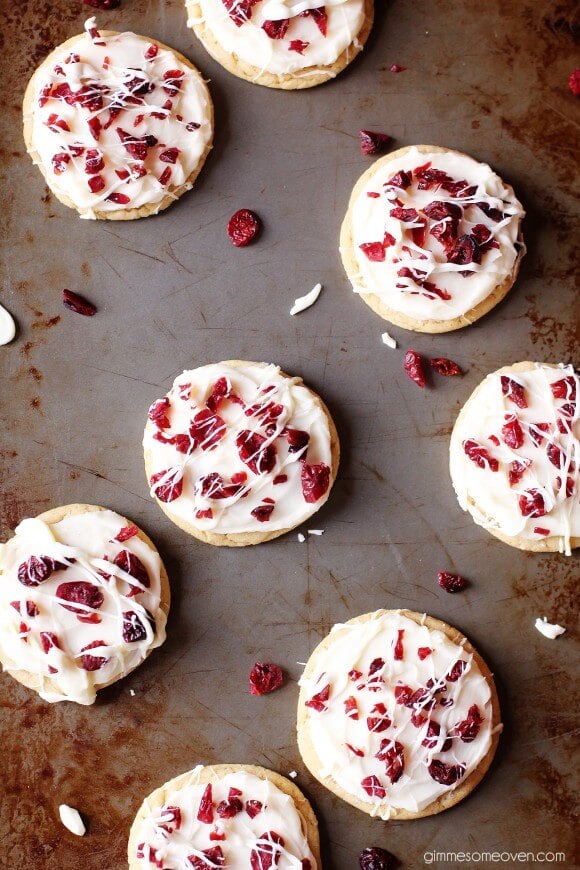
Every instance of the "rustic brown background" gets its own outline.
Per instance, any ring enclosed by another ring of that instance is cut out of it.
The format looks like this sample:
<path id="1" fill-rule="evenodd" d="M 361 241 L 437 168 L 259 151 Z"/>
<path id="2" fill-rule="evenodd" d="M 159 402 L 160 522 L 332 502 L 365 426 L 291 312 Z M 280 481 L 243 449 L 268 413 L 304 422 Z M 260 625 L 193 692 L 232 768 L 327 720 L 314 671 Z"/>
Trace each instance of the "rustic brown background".
<path id="1" fill-rule="evenodd" d="M 320 818 L 326 868 L 353 870 L 360 849 L 376 843 L 393 851 L 407 867 L 422 867 L 424 850 L 564 850 L 572 867 L 574 798 L 571 779 L 574 715 L 572 632 L 553 643 L 532 628 L 538 614 L 573 629 L 578 559 L 517 552 L 490 537 L 459 510 L 447 474 L 448 437 L 458 409 L 485 374 L 515 360 L 571 361 L 578 348 L 575 330 L 574 229 L 578 107 L 566 83 L 574 64 L 574 3 L 437 0 L 381 4 L 367 50 L 345 75 L 308 93 L 273 92 L 233 78 L 212 61 L 187 29 L 180 0 L 124 0 L 121 9 L 98 16 L 100 26 L 148 33 L 186 53 L 209 78 L 216 109 L 216 146 L 195 189 L 160 217 L 129 223 L 85 222 L 54 200 L 23 149 L 20 104 L 28 76 L 51 48 L 80 30 L 89 10 L 77 0 L 4 0 L 1 161 L 5 254 L 0 299 L 18 318 L 18 337 L 0 352 L 3 416 L 1 525 L 5 536 L 22 517 L 68 502 L 95 502 L 132 516 L 154 537 L 167 563 L 174 595 L 167 642 L 136 674 L 106 692 L 92 708 L 46 704 L 7 676 L 0 676 L 0 867 L 111 870 L 124 867 L 127 833 L 137 807 L 147 792 L 198 762 L 257 762 L 284 773 L 295 769 Z M 506 726 L 496 763 L 476 793 L 458 807 L 432 819 L 396 823 L 375 822 L 327 793 L 306 772 L 296 748 L 294 721 L 300 665 L 333 623 L 381 606 L 425 610 L 465 630 L 496 672 Z M 147 407 L 184 368 L 233 357 L 277 362 L 321 392 L 335 416 L 343 443 L 343 465 L 332 497 L 313 523 L 327 532 L 300 545 L 294 534 L 256 549 L 227 551 L 199 544 L 171 525 L 148 497 L 139 445 Z M 402 346 L 396 353 L 380 344 L 384 325 L 349 289 L 337 253 L 338 231 L 352 185 L 369 163 L 358 151 L 358 128 L 387 130 L 399 145 L 429 143 L 456 147 L 492 164 L 516 189 L 529 212 L 524 228 L 529 251 L 516 286 L 502 305 L 472 328 L 444 337 L 417 336 L 392 328 Z M 421 392 L 403 375 L 401 351 L 410 346 L 426 354 L 449 355 L 468 370 L 462 381 L 439 379 L 435 388 Z M 228 216 L 242 205 L 260 211 L 266 231 L 252 248 L 235 250 L 224 233 Z M 247 694 L 247 672 L 255 659 L 276 660 L 289 672 L 288 685 L 271 697 L 253 698 Z M 59 297 L 64 286 L 85 293 L 100 309 L 91 321 L 64 311 Z M 57 808 L 62 801 L 78 807 L 88 821 L 88 836 L 80 841 L 60 826 Z M 452 598 L 436 586 L 436 571 L 459 569 L 473 581 L 468 591 Z M 326 287 L 316 307 L 294 319 L 288 314 L 292 301 L 319 281 Z M 409 68 L 397 76 L 388 71 L 394 61 Z"/>

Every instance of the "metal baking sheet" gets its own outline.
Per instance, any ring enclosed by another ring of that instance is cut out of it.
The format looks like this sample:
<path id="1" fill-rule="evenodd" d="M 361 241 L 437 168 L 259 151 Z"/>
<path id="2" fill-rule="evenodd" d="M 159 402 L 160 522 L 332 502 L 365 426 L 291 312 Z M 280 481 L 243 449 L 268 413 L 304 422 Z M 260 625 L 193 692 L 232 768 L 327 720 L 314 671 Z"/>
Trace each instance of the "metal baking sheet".
<path id="1" fill-rule="evenodd" d="M 0 677 L 0 867 L 107 870 L 124 867 L 127 835 L 134 813 L 147 792 L 198 762 L 255 762 L 285 773 L 295 770 L 320 819 L 326 869 L 352 870 L 363 847 L 380 844 L 398 855 L 405 867 L 422 867 L 430 851 L 564 851 L 573 867 L 573 796 L 570 762 L 574 740 L 573 643 L 570 635 L 551 643 L 532 628 L 539 614 L 572 629 L 578 559 L 516 552 L 477 528 L 456 504 L 447 472 L 448 437 L 459 408 L 486 373 L 515 360 L 577 361 L 577 298 L 573 281 L 577 106 L 568 88 L 576 31 L 573 2 L 437 0 L 380 4 L 368 47 L 351 69 L 327 85 L 301 93 L 271 91 L 234 78 L 212 61 L 187 28 L 181 0 L 124 0 L 119 10 L 97 16 L 101 27 L 135 30 L 169 43 L 194 61 L 208 78 L 216 109 L 215 148 L 194 190 L 161 216 L 127 223 L 87 222 L 54 200 L 23 149 L 20 104 L 27 78 L 52 46 L 79 32 L 90 9 L 73 0 L 3 2 L 2 150 L 4 257 L 0 299 L 19 320 L 17 340 L 0 350 L 2 377 L 2 532 L 50 506 L 72 502 L 101 503 L 137 520 L 159 544 L 174 590 L 168 640 L 134 675 L 103 692 L 94 707 L 44 703 L 6 675 Z M 297 750 L 294 726 L 300 664 L 334 623 L 375 608 L 401 606 L 427 611 L 463 629 L 496 671 L 506 728 L 496 761 L 480 788 L 459 806 L 429 820 L 387 823 L 373 820 L 329 794 L 307 773 Z M 273 360 L 321 393 L 334 415 L 342 439 L 343 461 L 334 494 L 313 523 L 326 533 L 300 545 L 295 533 L 258 548 L 227 550 L 199 544 L 171 524 L 148 497 L 140 446 L 146 410 L 183 369 L 226 358 Z M 402 347 L 396 353 L 380 343 L 386 325 L 350 291 L 337 252 L 338 231 L 353 183 L 369 164 L 356 142 L 360 127 L 389 131 L 397 144 L 430 143 L 455 147 L 489 163 L 516 188 L 528 211 L 524 230 L 529 249 L 518 283 L 500 306 L 472 328 L 444 336 L 416 335 L 392 328 Z M 401 351 L 410 346 L 427 354 L 452 356 L 468 371 L 463 379 L 439 379 L 435 388 L 421 392 L 403 375 Z M 234 250 L 225 233 L 227 218 L 241 206 L 257 209 L 266 227 L 257 245 Z M 267 698 L 247 694 L 247 672 L 256 659 L 278 661 L 290 675 L 285 688 Z M 62 309 L 63 286 L 85 294 L 100 307 L 97 317 L 85 320 Z M 57 819 L 61 801 L 79 808 L 89 824 L 83 841 L 68 833 Z M 439 569 L 459 570 L 472 580 L 466 593 L 450 597 L 436 586 Z M 290 319 L 291 303 L 320 280 L 325 288 L 314 308 Z M 393 62 L 408 68 L 397 76 L 388 71 Z"/>

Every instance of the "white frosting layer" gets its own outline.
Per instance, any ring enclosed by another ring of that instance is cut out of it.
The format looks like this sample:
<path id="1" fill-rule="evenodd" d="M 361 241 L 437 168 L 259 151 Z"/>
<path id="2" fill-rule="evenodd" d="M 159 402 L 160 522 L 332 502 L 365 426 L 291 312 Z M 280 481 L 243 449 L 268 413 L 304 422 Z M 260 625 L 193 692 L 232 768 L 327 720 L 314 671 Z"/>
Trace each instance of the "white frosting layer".
<path id="1" fill-rule="evenodd" d="M 235 367 L 220 362 L 185 372 L 177 378 L 166 398 L 170 405 L 165 412 L 170 426 L 164 428 L 151 419 L 157 402 L 152 407 L 144 436 L 144 447 L 151 460 L 150 478 L 152 495 L 158 495 L 157 486 L 174 477 L 183 484 L 182 494 L 165 505 L 169 513 L 197 528 L 221 533 L 260 532 L 264 533 L 293 527 L 311 516 L 328 498 L 330 485 L 316 502 L 306 502 L 302 483 L 305 469 L 323 464 L 329 470 L 332 464 L 330 434 L 326 414 L 300 379 L 282 376 L 278 366 L 251 364 Z M 275 459 L 268 463 L 254 455 L 254 469 L 241 459 L 237 438 L 243 432 L 257 435 L 261 451 L 275 451 Z M 209 416 L 207 403 L 217 382 L 222 379 L 232 397 L 220 401 L 211 421 L 197 426 L 197 439 L 193 442 L 187 435 L 198 414 Z M 308 446 L 291 453 L 286 428 L 307 434 Z M 220 475 L 225 486 L 233 486 L 235 491 L 222 498 L 219 483 L 207 486 L 208 475 Z M 185 440 L 185 454 L 173 444 L 162 442 L 177 436 Z M 269 517 L 261 521 L 251 512 L 265 507 Z M 261 411 L 274 403 L 277 417 L 265 416 Z M 152 477 L 162 472 L 167 472 L 156 483 Z"/>
<path id="2" fill-rule="evenodd" d="M 377 611 L 368 622 L 334 626 L 328 648 L 316 650 L 314 671 L 307 665 L 308 678 L 303 676 L 301 698 L 307 701 L 329 685 L 329 695 L 322 711 L 306 707 L 307 717 L 304 725 L 319 761 L 322 777 L 330 776 L 344 790 L 360 800 L 374 804 L 372 814 L 387 820 L 395 808 L 417 813 L 453 787 L 434 781 L 428 769 L 433 760 L 450 765 L 465 765 L 465 771 L 457 782 L 465 780 L 485 756 L 491 746 L 492 728 L 491 692 L 473 657 L 439 631 L 430 630 L 398 612 Z M 403 771 L 393 783 L 386 771 L 386 762 L 377 758 L 377 753 L 388 750 L 394 740 L 401 744 L 404 762 Z M 469 743 L 454 735 L 454 727 L 465 720 L 474 704 L 483 718 L 476 737 Z M 396 686 L 408 686 L 413 692 L 426 686 L 431 679 L 436 685 L 411 707 L 395 701 Z M 369 795 L 360 783 L 372 775 L 386 791 L 385 797 Z M 459 659 L 466 663 L 464 672 L 455 683 L 445 678 Z M 430 720 L 440 725 L 439 736 L 431 738 L 432 747 L 423 746 Z M 402 645 L 402 659 L 395 659 L 398 639 Z M 386 716 L 391 724 L 384 729 L 378 720 Z M 424 720 L 423 724 L 412 724 L 412 715 Z M 432 650 L 421 660 L 417 650 Z M 443 743 L 451 737 L 451 747 L 443 751 Z M 384 704 L 385 712 L 372 711 L 379 704 Z M 371 663 L 378 668 L 370 676 Z"/>
<path id="3" fill-rule="evenodd" d="M 232 11 L 243 23 L 239 27 L 230 16 L 223 0 L 200 0 L 196 3 L 186 2 L 189 13 L 188 25 L 204 22 L 223 49 L 264 72 L 280 75 L 295 73 L 310 67 L 325 67 L 333 64 L 346 48 L 354 42 L 364 22 L 364 0 L 332 0 L 324 5 L 310 0 L 259 0 L 253 5 L 247 0 L 232 0 Z M 263 22 L 289 20 L 289 26 L 281 39 L 272 39 L 263 28 Z M 325 36 L 312 15 L 302 15 L 307 11 L 322 9 L 327 15 Z M 193 18 L 199 8 L 202 19 Z M 298 46 L 295 42 L 303 42 L 304 46 Z"/>
<path id="4" fill-rule="evenodd" d="M 580 429 L 578 400 L 580 392 L 580 380 L 571 366 L 553 367 L 537 363 L 532 371 L 505 373 L 523 387 L 527 408 L 520 408 L 502 392 L 501 375 L 496 372 L 486 376 L 475 398 L 469 400 L 451 438 L 450 467 L 452 480 L 461 508 L 469 511 L 477 524 L 498 531 L 506 536 L 534 540 L 556 535 L 560 540 L 560 550 L 570 554 L 570 537 L 580 537 L 580 505 L 578 479 L 580 463 Z M 498 471 L 492 471 L 487 463 L 483 469 L 467 456 L 464 446 L 465 441 L 471 439 L 483 446 L 498 464 Z M 521 430 L 521 446 L 516 448 L 507 444 L 502 429 L 515 416 Z M 538 491 L 546 513 L 534 511 L 525 517 L 519 500 L 528 498 L 530 491 Z M 557 399 L 553 394 L 551 385 L 569 378 L 570 389 L 563 385 L 565 396 Z M 513 476 L 514 462 L 519 462 L 525 469 L 519 480 L 510 485 L 510 470 Z"/>
<path id="5" fill-rule="evenodd" d="M 259 858 L 260 850 L 264 848 L 263 865 L 270 867 L 268 851 L 273 849 L 276 860 L 271 864 L 281 870 L 298 870 L 309 867 L 316 870 L 317 864 L 308 844 L 306 823 L 290 796 L 281 791 L 268 780 L 264 780 L 242 770 L 228 774 L 212 785 L 212 822 L 198 821 L 197 814 L 208 784 L 198 782 L 202 766 L 194 769 L 179 790 L 169 794 L 164 808 L 151 807 L 149 813 L 140 823 L 134 834 L 137 847 L 134 858 L 137 866 L 148 869 L 155 864 L 150 861 L 152 849 L 159 866 L 170 867 L 174 870 L 192 870 L 190 855 L 201 860 L 199 866 L 211 868 L 221 866 L 236 870 L 249 870 L 252 851 L 258 851 L 257 866 L 262 866 Z M 217 810 L 222 801 L 227 802 L 231 788 L 238 789 L 242 809 L 230 818 L 221 818 Z M 252 819 L 245 809 L 247 801 L 259 801 L 263 806 Z M 223 857 L 215 861 L 203 853 L 216 847 L 220 849 Z M 276 844 L 262 835 L 271 832 L 278 835 L 284 842 Z M 225 839 L 209 839 L 212 832 Z M 178 823 L 175 823 L 175 807 L 179 810 Z"/>
<path id="6" fill-rule="evenodd" d="M 33 99 L 31 108 L 32 144 L 47 172 L 53 190 L 71 199 L 84 218 L 94 218 L 94 213 L 158 204 L 174 189 L 182 185 L 197 166 L 212 136 L 211 109 L 201 75 L 178 59 L 174 53 L 157 47 L 142 37 L 127 32 L 112 36 L 92 38 L 88 33 L 52 56 L 50 69 L 43 67 L 35 74 Z M 143 145 L 144 137 L 154 137 L 155 144 Z M 163 78 L 170 71 L 176 71 L 180 75 Z M 74 96 L 66 98 L 68 86 Z M 112 201 L 127 196 L 129 201 Z"/>
<path id="7" fill-rule="evenodd" d="M 160 558 L 156 551 L 135 535 L 122 543 L 115 540 L 120 531 L 129 527 L 119 515 L 109 510 L 72 515 L 50 526 L 38 518 L 24 520 L 17 528 L 14 537 L 0 547 L 0 642 L 4 671 L 26 671 L 40 679 L 40 697 L 51 702 L 70 700 L 86 705 L 94 702 L 98 688 L 121 677 L 140 663 L 150 650 L 161 645 L 165 638 L 166 617 L 161 608 Z M 37 585 L 25 585 L 18 577 L 19 567 L 32 557 L 49 557 L 63 566 L 53 570 L 48 578 Z M 98 599 L 96 608 L 77 600 L 57 597 L 59 584 L 88 583 Z M 146 570 L 150 585 L 148 589 L 137 579 L 115 564 L 114 560 L 124 550 L 139 559 Z M 135 632 L 142 639 L 125 642 L 123 635 L 128 617 L 122 614 L 133 614 Z M 101 664 L 95 670 L 86 670 L 82 655 L 92 657 L 84 661 L 90 666 Z M 45 633 L 55 635 L 58 646 L 50 642 Z M 101 642 L 96 648 L 84 649 L 96 642 Z M 154 618 L 154 626 L 149 622 L 148 613 Z"/>
<path id="8" fill-rule="evenodd" d="M 360 272 L 353 281 L 354 292 L 375 294 L 389 307 L 414 319 L 450 320 L 466 313 L 489 295 L 512 271 L 518 254 L 515 245 L 524 211 L 518 200 L 489 166 L 457 152 L 421 153 L 414 146 L 406 154 L 385 164 L 370 176 L 352 207 L 352 234 L 355 258 Z M 448 262 L 445 248 L 429 231 L 442 222 L 426 217 L 422 210 L 434 201 L 450 203 L 463 209 L 456 235 L 470 234 L 476 224 L 485 226 L 498 246 L 483 252 L 480 264 L 474 262 L 464 265 Z M 446 191 L 438 185 L 426 190 L 419 190 L 417 177 L 407 189 L 386 185 L 400 171 L 411 172 L 430 163 L 430 168 L 443 171 L 454 181 L 464 181 L 477 188 L 473 195 L 461 197 Z M 370 260 L 359 246 L 383 242 L 386 232 L 394 242 L 386 247 L 383 261 Z M 451 299 L 444 299 L 410 277 L 397 274 L 404 267 L 412 270 L 421 282 L 430 282 Z M 417 211 L 419 220 L 403 221 L 389 214 L 396 206 Z M 505 216 L 496 222 L 474 204 L 482 201 Z M 413 229 L 421 226 L 427 223 L 424 241 L 413 234 Z M 465 270 L 473 274 L 462 275 Z"/>

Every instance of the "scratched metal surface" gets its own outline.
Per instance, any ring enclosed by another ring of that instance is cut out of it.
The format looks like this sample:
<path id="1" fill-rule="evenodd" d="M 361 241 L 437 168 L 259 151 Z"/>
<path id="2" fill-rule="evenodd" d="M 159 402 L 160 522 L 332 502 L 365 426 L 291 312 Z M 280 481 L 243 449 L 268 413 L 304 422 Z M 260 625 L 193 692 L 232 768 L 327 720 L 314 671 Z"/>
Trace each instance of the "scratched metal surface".
<path id="1" fill-rule="evenodd" d="M 391 849 L 407 867 L 422 867 L 424 850 L 563 850 L 573 867 L 573 790 L 570 767 L 574 726 L 573 639 L 546 641 L 532 627 L 539 614 L 572 628 L 578 558 L 536 556 L 512 550 L 477 528 L 457 507 L 446 470 L 449 433 L 457 411 L 484 374 L 516 359 L 570 360 L 577 351 L 574 310 L 575 126 L 578 109 L 565 83 L 573 65 L 574 3 L 433 0 L 426 4 L 394 2 L 381 5 L 367 51 L 351 70 L 327 86 L 303 93 L 272 92 L 233 78 L 208 57 L 187 29 L 180 0 L 124 0 L 121 10 L 98 16 L 102 26 L 151 34 L 185 53 L 208 75 L 216 109 L 216 147 L 194 191 L 160 217 L 128 223 L 85 222 L 53 199 L 23 149 L 19 104 L 26 80 L 51 47 L 81 30 L 86 8 L 70 0 L 4 2 L 2 145 L 4 256 L 0 298 L 18 318 L 18 337 L 0 352 L 2 376 L 2 534 L 24 517 L 61 503 L 94 501 L 138 520 L 157 542 L 171 575 L 173 598 L 168 641 L 131 677 L 103 693 L 93 708 L 45 704 L 6 676 L 0 676 L 0 867 L 107 870 L 125 867 L 125 841 L 134 812 L 147 792 L 198 762 L 257 762 L 284 773 L 295 769 L 320 818 L 326 868 L 353 870 L 359 850 L 373 843 Z M 388 824 L 372 820 L 327 793 L 306 772 L 296 748 L 294 721 L 300 665 L 333 624 L 376 607 L 423 609 L 465 630 L 496 671 L 506 727 L 496 763 L 480 788 L 460 806 L 432 819 Z M 518 284 L 499 308 L 468 330 L 442 337 L 412 336 L 394 328 L 402 347 L 455 358 L 468 370 L 463 380 L 439 380 L 435 389 L 420 392 L 402 373 L 402 355 L 380 345 L 383 322 L 349 291 L 337 252 L 337 235 L 351 186 L 369 163 L 358 151 L 358 128 L 387 130 L 399 145 L 422 142 L 452 146 L 489 162 L 514 185 L 530 213 L 524 226 L 529 249 Z M 327 531 L 301 545 L 294 534 L 255 549 L 225 551 L 199 544 L 171 525 L 148 497 L 139 448 L 146 409 L 182 369 L 225 358 L 272 360 L 302 377 L 328 401 L 341 435 L 344 459 L 333 495 L 313 524 Z M 266 227 L 257 245 L 242 251 L 232 248 L 223 230 L 230 213 L 243 206 L 258 210 Z M 247 672 L 255 659 L 278 660 L 291 677 L 283 689 L 268 698 L 252 699 L 246 691 Z M 59 298 L 64 285 L 84 293 L 100 307 L 91 321 L 65 312 Z M 77 806 L 88 821 L 88 836 L 80 841 L 60 826 L 56 809 L 61 801 Z M 461 571 L 473 581 L 468 591 L 452 598 L 437 588 L 434 577 L 441 568 Z M 288 314 L 292 301 L 319 280 L 326 288 L 315 307 L 294 320 Z M 387 71 L 394 61 L 409 68 L 398 76 Z"/>

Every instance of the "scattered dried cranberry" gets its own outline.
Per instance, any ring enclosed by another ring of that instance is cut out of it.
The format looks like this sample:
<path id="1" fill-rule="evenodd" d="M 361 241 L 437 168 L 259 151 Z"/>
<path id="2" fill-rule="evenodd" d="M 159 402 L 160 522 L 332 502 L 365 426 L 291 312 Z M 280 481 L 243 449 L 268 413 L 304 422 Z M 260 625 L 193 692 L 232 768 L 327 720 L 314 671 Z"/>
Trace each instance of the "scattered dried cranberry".
<path id="1" fill-rule="evenodd" d="M 441 588 L 443 588 L 446 592 L 453 593 L 461 591 L 468 586 L 468 581 L 460 575 L 451 573 L 446 571 L 440 571 L 438 574 L 438 582 Z"/>
<path id="2" fill-rule="evenodd" d="M 250 858 L 251 870 L 269 870 L 273 866 L 277 866 L 279 862 L 282 850 L 285 844 L 284 840 L 279 834 L 274 831 L 269 831 L 264 833 L 258 838 L 258 842 L 255 849 L 251 851 Z"/>
<path id="3" fill-rule="evenodd" d="M 387 148 L 392 139 L 390 135 L 382 133 L 365 130 L 359 130 L 359 136 L 360 146 L 364 155 L 374 155 L 383 151 Z"/>
<path id="4" fill-rule="evenodd" d="M 412 182 L 412 178 L 410 173 L 402 170 L 397 173 L 387 182 L 385 186 L 393 186 L 405 190 L 410 186 Z"/>
<path id="5" fill-rule="evenodd" d="M 330 685 L 325 686 L 319 693 L 315 694 L 312 698 L 305 702 L 305 706 L 309 707 L 319 712 L 324 712 L 327 708 L 326 702 L 328 701 L 330 693 Z"/>
<path id="6" fill-rule="evenodd" d="M 225 858 L 220 846 L 215 846 L 203 851 L 202 853 L 208 860 L 206 861 L 198 856 L 192 855 L 188 856 L 188 860 L 191 864 L 194 870 L 212 870 L 212 868 L 225 866 Z M 164 864 L 158 864 L 159 868 Z"/>
<path id="7" fill-rule="evenodd" d="M 502 429 L 502 434 L 505 444 L 512 449 L 518 449 L 523 445 L 524 439 L 524 434 L 521 426 L 516 416 L 512 414 L 513 415 L 506 415 L 506 421 Z"/>
<path id="8" fill-rule="evenodd" d="M 396 642 L 394 646 L 394 660 L 399 661 L 403 660 L 404 656 L 403 638 L 404 634 L 404 629 L 399 629 L 397 633 L 397 638 Z"/>
<path id="9" fill-rule="evenodd" d="M 477 705 L 472 705 L 469 709 L 466 719 L 459 723 L 454 727 L 453 736 L 457 736 L 464 742 L 468 743 L 474 741 L 479 732 L 483 719 Z"/>
<path id="10" fill-rule="evenodd" d="M 559 380 L 551 384 L 551 390 L 554 398 L 563 399 L 575 400 L 576 396 L 576 383 L 574 377 L 570 376 Z"/>
<path id="11" fill-rule="evenodd" d="M 424 360 L 422 356 L 415 351 L 410 349 L 406 353 L 404 361 L 404 368 L 407 374 L 419 387 L 424 388 L 426 383 L 426 374 Z"/>
<path id="12" fill-rule="evenodd" d="M 485 470 L 487 468 L 493 472 L 499 471 L 499 464 L 498 460 L 491 456 L 486 448 L 473 439 L 467 439 L 463 445 L 465 454 L 480 468 Z"/>
<path id="13" fill-rule="evenodd" d="M 385 259 L 385 245 L 381 242 L 370 242 L 359 245 L 359 247 L 370 261 L 375 262 L 383 262 Z"/>
<path id="14" fill-rule="evenodd" d="M 518 502 L 521 514 L 525 517 L 538 518 L 547 514 L 547 510 L 543 496 L 539 490 L 535 489 L 530 489 L 520 496 Z"/>
<path id="15" fill-rule="evenodd" d="M 327 33 L 327 29 L 328 17 L 324 6 L 313 9 L 308 9 L 301 13 L 300 14 L 301 17 L 312 17 L 314 20 L 322 36 L 326 37 Z"/>
<path id="16" fill-rule="evenodd" d="M 240 209 L 231 217 L 228 223 L 227 228 L 228 235 L 233 245 L 237 247 L 243 247 L 249 244 L 256 238 L 261 226 L 260 218 L 253 212 L 247 209 Z"/>
<path id="17" fill-rule="evenodd" d="M 24 586 L 35 587 L 39 585 L 50 577 L 54 571 L 66 569 L 67 565 L 59 562 L 48 556 L 31 556 L 29 559 L 19 565 L 17 575 L 19 580 Z"/>
<path id="18" fill-rule="evenodd" d="M 97 309 L 94 305 L 83 297 L 68 289 L 63 289 L 63 303 L 66 308 L 76 313 L 86 316 L 92 316 L 96 313 Z"/>
<path id="19" fill-rule="evenodd" d="M 395 207 L 389 211 L 390 216 L 404 223 L 410 223 L 416 221 L 418 218 L 418 213 L 415 208 L 410 208 L 406 209 L 401 207 Z"/>
<path id="20" fill-rule="evenodd" d="M 330 469 L 325 463 L 313 464 L 309 464 L 304 462 L 301 472 L 301 483 L 304 500 L 308 503 L 316 503 L 327 491 L 330 484 Z"/>
<path id="21" fill-rule="evenodd" d="M 202 796 L 197 815 L 197 819 L 202 822 L 208 824 L 213 823 L 213 809 L 212 786 L 210 782 L 206 787 Z"/>
<path id="22" fill-rule="evenodd" d="M 271 20 L 264 21 L 262 27 L 269 37 L 276 40 L 284 38 L 290 23 L 290 19 L 281 19 L 273 21 Z"/>
<path id="23" fill-rule="evenodd" d="M 433 649 L 428 647 L 420 647 L 417 651 L 418 656 L 421 661 L 428 657 L 433 651 Z"/>
<path id="24" fill-rule="evenodd" d="M 452 667 L 445 677 L 446 682 L 457 682 L 460 678 L 465 670 L 467 666 L 467 662 L 465 660 L 459 659 Z"/>
<path id="25" fill-rule="evenodd" d="M 175 500 L 182 495 L 183 485 L 183 469 L 175 468 L 160 471 L 152 475 L 150 479 L 150 483 L 154 496 L 161 501 L 167 503 Z"/>
<path id="26" fill-rule="evenodd" d="M 103 667 L 109 660 L 107 657 L 95 656 L 85 653 L 86 650 L 94 649 L 107 646 L 104 640 L 96 640 L 81 649 L 81 652 L 86 654 L 81 655 L 81 660 L 82 668 L 87 671 L 96 671 Z"/>
<path id="27" fill-rule="evenodd" d="M 76 614 L 86 615 L 86 608 L 99 609 L 102 605 L 104 601 L 104 595 L 101 589 L 92 583 L 85 581 L 73 581 L 59 584 L 56 590 L 56 598 L 60 599 L 58 603 L 64 608 Z M 84 605 L 84 607 L 73 607 L 74 603 Z M 69 602 L 69 604 L 61 603 L 64 601 Z"/>
<path id="28" fill-rule="evenodd" d="M 368 730 L 374 733 L 380 733 L 386 730 L 391 726 L 392 722 L 388 715 L 386 706 L 382 702 L 378 702 L 371 710 L 370 713 L 371 715 L 367 717 L 366 722 Z"/>
<path id="29" fill-rule="evenodd" d="M 299 39 L 295 39 L 290 41 L 288 48 L 289 51 L 294 51 L 299 54 L 303 56 L 305 50 L 310 43 Z"/>
<path id="30" fill-rule="evenodd" d="M 124 542 L 135 536 L 139 534 L 139 530 L 136 525 L 131 524 L 122 528 L 119 532 L 115 537 L 115 540 L 119 542 Z"/>
<path id="31" fill-rule="evenodd" d="M 137 556 L 123 548 L 114 558 L 114 564 L 121 568 L 133 577 L 140 583 L 142 587 L 150 588 L 150 579 L 146 567 Z M 139 593 L 143 590 L 139 587 L 131 587 Z"/>
<path id="32" fill-rule="evenodd" d="M 379 752 L 374 756 L 379 760 L 385 762 L 386 766 L 385 771 L 387 776 L 392 784 L 396 783 L 401 776 L 404 770 L 404 748 L 402 744 L 397 741 L 388 738 L 381 740 Z"/>
<path id="33" fill-rule="evenodd" d="M 527 469 L 531 464 L 531 460 L 527 459 L 523 461 L 514 460 L 510 465 L 510 468 L 508 474 L 510 487 L 518 483 Z"/>
<path id="34" fill-rule="evenodd" d="M 461 764 L 454 765 L 450 765 L 435 759 L 429 765 L 428 770 L 431 777 L 438 783 L 449 786 L 454 784 L 465 774 L 465 765 Z"/>
<path id="35" fill-rule="evenodd" d="M 384 799 L 386 795 L 386 790 L 376 775 L 372 775 L 364 778 L 361 782 L 361 786 L 369 797 L 376 797 L 380 799 Z"/>
<path id="36" fill-rule="evenodd" d="M 40 631 L 40 639 L 42 648 L 45 654 L 48 654 L 52 648 L 60 649 L 60 644 L 57 636 L 52 632 Z"/>
<path id="37" fill-rule="evenodd" d="M 528 407 L 527 401 L 525 395 L 525 391 L 523 385 L 511 378 L 505 375 L 500 375 L 502 394 L 505 396 L 519 408 L 524 409 Z"/>
<path id="38" fill-rule="evenodd" d="M 359 860 L 360 870 L 395 870 L 397 864 L 397 860 L 390 852 L 378 847 L 370 847 L 365 849 L 360 853 Z"/>
<path id="39" fill-rule="evenodd" d="M 131 643 L 140 641 L 146 638 L 147 632 L 143 623 L 135 611 L 127 611 L 122 614 L 123 619 L 122 632 L 123 640 L 127 643 Z"/>
<path id="40" fill-rule="evenodd" d="M 263 807 L 263 803 L 257 800 L 252 799 L 247 801 L 245 806 L 245 810 L 249 817 L 253 819 L 262 811 Z"/>
<path id="41" fill-rule="evenodd" d="M 226 800 L 220 802 L 216 808 L 216 812 L 219 817 L 225 819 L 233 818 L 244 809 L 243 804 L 239 797 L 233 796 L 235 797 L 230 797 Z"/>
<path id="42" fill-rule="evenodd" d="M 249 675 L 250 687 L 250 694 L 255 695 L 261 695 L 269 693 L 281 687 L 284 677 L 282 669 L 277 664 L 256 662 Z"/>
<path id="43" fill-rule="evenodd" d="M 406 70 L 407 68 L 399 64 L 393 63 L 390 68 L 389 71 L 393 73 L 399 73 Z"/>
<path id="44" fill-rule="evenodd" d="M 575 96 L 580 96 L 580 69 L 575 69 L 570 75 L 568 80 L 568 84 L 570 89 Z"/>
<path id="45" fill-rule="evenodd" d="M 447 358 L 430 358 L 430 366 L 439 374 L 446 376 L 458 376 L 464 373 L 457 363 Z"/>

